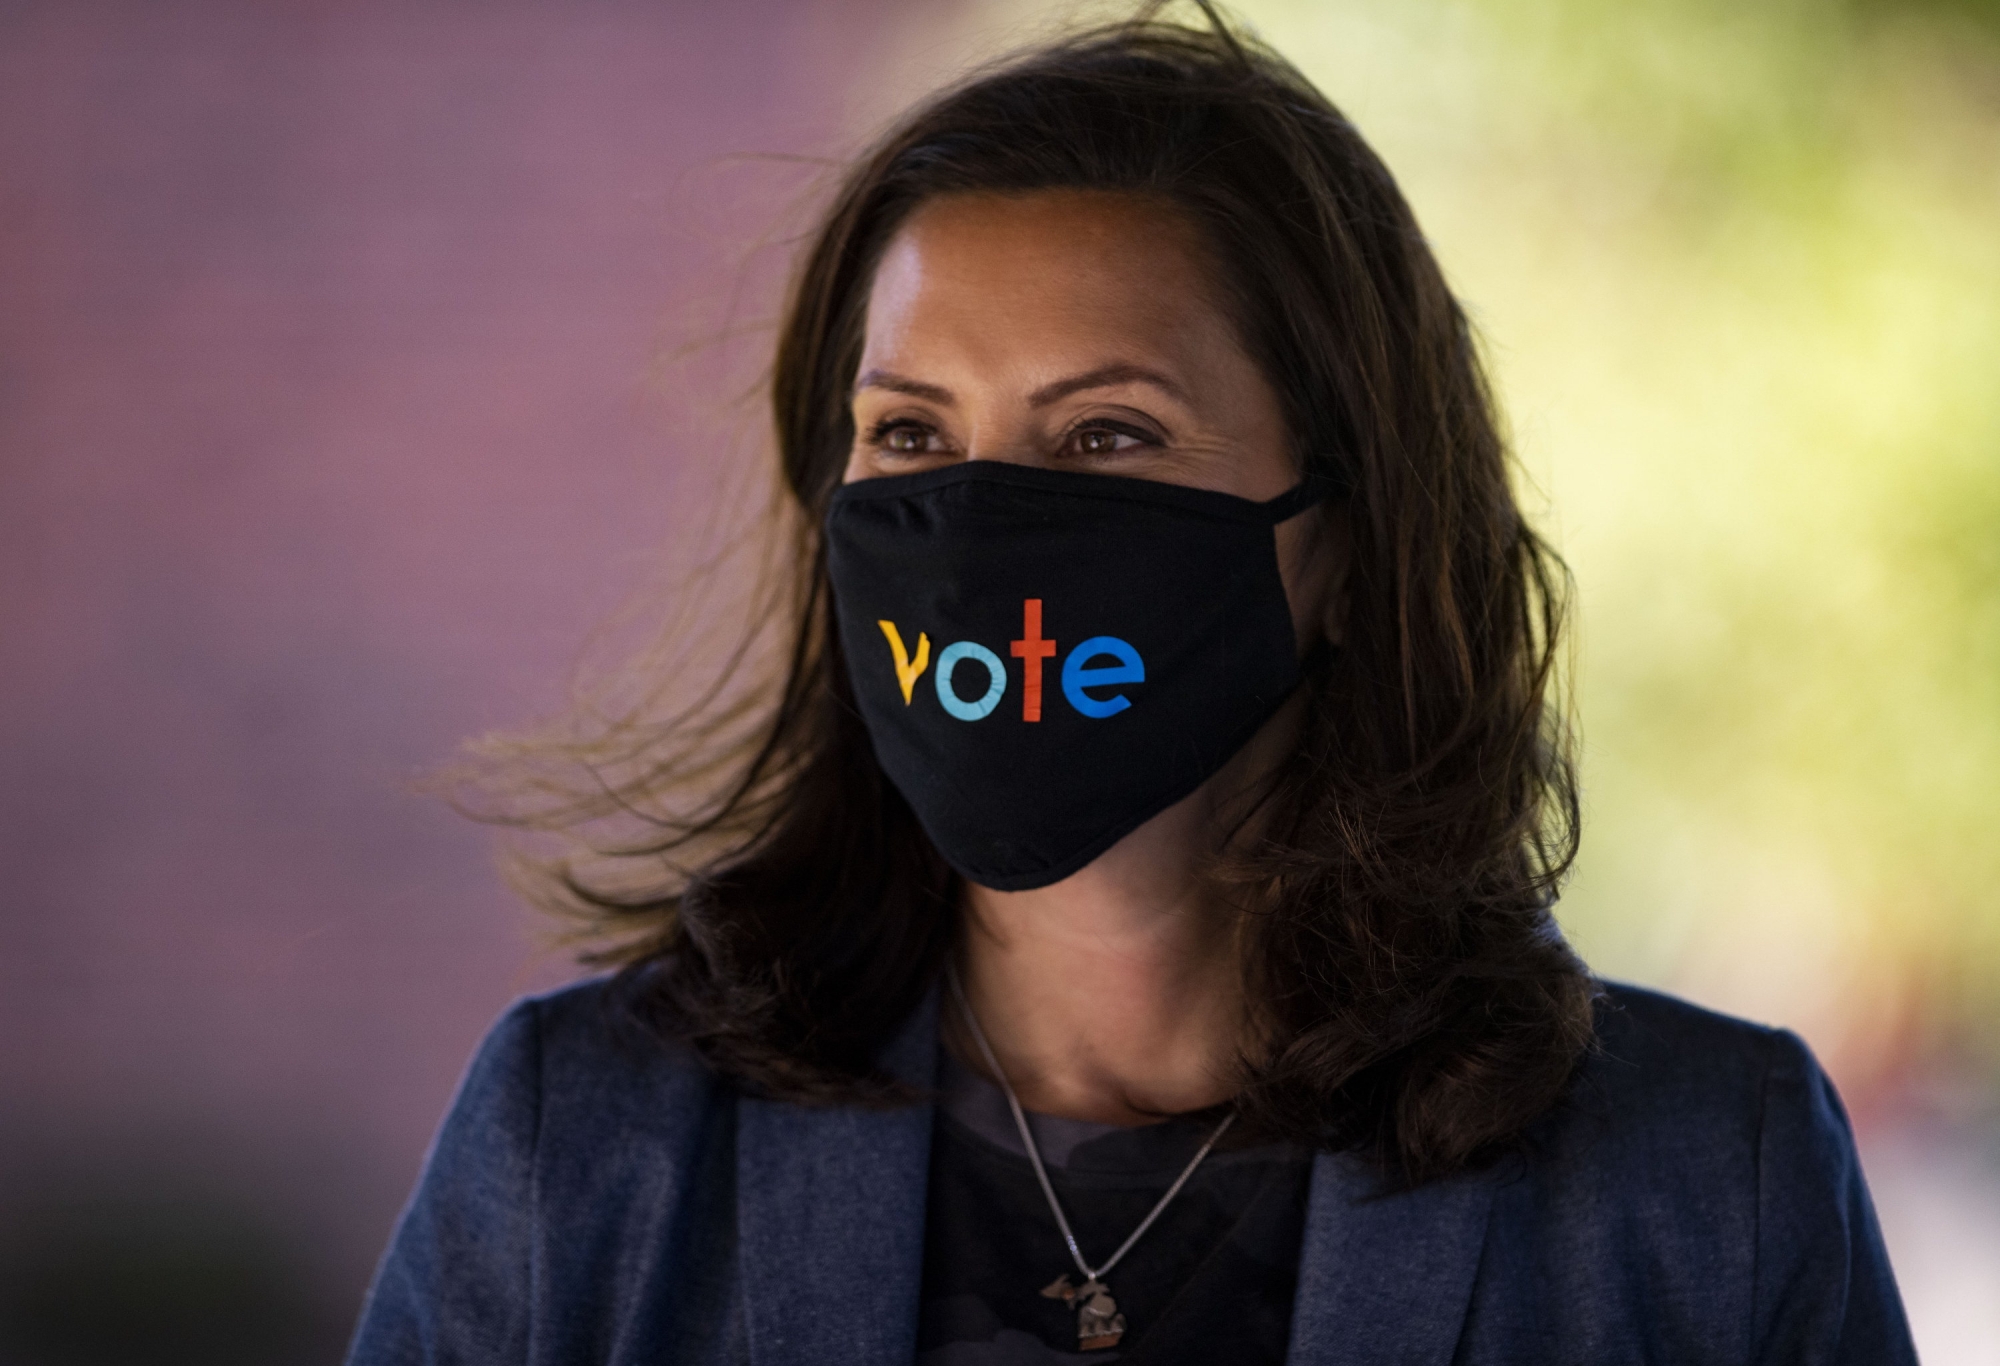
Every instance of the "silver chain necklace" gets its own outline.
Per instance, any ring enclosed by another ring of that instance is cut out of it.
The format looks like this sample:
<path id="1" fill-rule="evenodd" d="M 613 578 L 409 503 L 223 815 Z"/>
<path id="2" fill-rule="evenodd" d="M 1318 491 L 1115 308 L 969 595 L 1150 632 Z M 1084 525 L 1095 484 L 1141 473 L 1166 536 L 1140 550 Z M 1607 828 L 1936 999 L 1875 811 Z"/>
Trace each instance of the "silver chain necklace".
<path id="1" fill-rule="evenodd" d="M 1079 1350 L 1088 1351 L 1116 1346 L 1128 1326 L 1103 1280 L 1157 1220 L 1234 1121 L 1235 1112 L 1226 1115 L 1155 1206 L 1111 1256 L 1094 1270 L 1086 1261 L 1050 1181 L 1023 1110 L 970 1005 L 954 964 L 947 964 L 947 977 L 952 993 L 992 1075 L 998 1080 L 1041 1188 L 1083 1282 L 1073 1286 L 1066 1272 L 1040 1292 L 1044 1297 L 1061 1299 L 1077 1311 Z"/>

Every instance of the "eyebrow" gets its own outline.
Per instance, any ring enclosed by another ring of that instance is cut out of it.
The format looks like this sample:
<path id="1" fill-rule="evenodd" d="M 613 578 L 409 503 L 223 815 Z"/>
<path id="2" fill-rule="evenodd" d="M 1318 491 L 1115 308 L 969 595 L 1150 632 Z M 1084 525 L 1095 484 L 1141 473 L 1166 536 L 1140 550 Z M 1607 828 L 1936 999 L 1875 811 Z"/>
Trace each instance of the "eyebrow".
<path id="1" fill-rule="evenodd" d="M 1033 392 L 1028 400 L 1031 407 L 1044 407 L 1081 391 L 1137 383 L 1148 384 L 1185 403 L 1186 395 L 1182 387 L 1162 373 L 1133 364 L 1116 363 L 1051 383 Z M 954 405 L 955 396 L 949 389 L 878 369 L 872 369 L 859 376 L 855 391 L 872 388 L 907 394 L 946 406 Z"/>
<path id="2" fill-rule="evenodd" d="M 1159 372 L 1132 364 L 1115 363 L 1074 377 L 1049 384 L 1031 394 L 1028 402 L 1035 407 L 1045 406 L 1081 391 L 1136 383 L 1150 385 L 1181 401 L 1186 401 L 1186 395 L 1181 386 Z"/>
<path id="3" fill-rule="evenodd" d="M 855 392 L 870 388 L 883 389 L 925 399 L 946 406 L 951 406 L 955 400 L 951 391 L 944 387 L 912 379 L 879 369 L 872 369 L 860 375 L 855 385 Z"/>

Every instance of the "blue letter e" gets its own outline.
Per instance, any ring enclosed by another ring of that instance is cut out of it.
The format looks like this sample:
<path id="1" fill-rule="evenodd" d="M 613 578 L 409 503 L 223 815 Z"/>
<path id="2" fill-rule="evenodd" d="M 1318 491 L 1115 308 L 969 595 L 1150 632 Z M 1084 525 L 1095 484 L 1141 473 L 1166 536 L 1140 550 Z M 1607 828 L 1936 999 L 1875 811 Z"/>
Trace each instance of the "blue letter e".
<path id="1" fill-rule="evenodd" d="M 1075 710 L 1088 717 L 1101 718 L 1112 716 L 1130 707 L 1131 701 L 1121 694 L 1100 701 L 1087 696 L 1084 688 L 1143 682 L 1145 678 L 1143 662 L 1135 648 L 1121 638 L 1099 636 L 1085 640 L 1069 653 L 1063 665 L 1061 683 L 1065 698 Z M 1119 660 L 1116 665 L 1090 666 L 1088 661 L 1105 655 Z"/>

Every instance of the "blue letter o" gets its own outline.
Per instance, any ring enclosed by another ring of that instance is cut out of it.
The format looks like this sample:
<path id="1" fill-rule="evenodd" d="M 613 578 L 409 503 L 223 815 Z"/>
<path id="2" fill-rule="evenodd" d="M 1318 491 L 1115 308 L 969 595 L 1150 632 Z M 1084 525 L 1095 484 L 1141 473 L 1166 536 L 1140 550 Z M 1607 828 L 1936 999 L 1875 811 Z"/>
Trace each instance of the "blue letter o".
<path id="1" fill-rule="evenodd" d="M 969 641 L 960 641 L 945 647 L 936 665 L 935 683 L 940 703 L 951 716 L 964 721 L 976 721 L 989 715 L 997 706 L 1005 690 L 1007 675 L 1001 659 L 987 648 Z M 962 660 L 974 660 L 986 668 L 990 676 L 990 684 L 984 696 L 976 702 L 965 702 L 956 695 L 950 683 L 954 669 Z"/>
<path id="2" fill-rule="evenodd" d="M 1130 707 L 1130 701 L 1120 693 L 1100 702 L 1086 695 L 1084 689 L 1090 687 L 1143 682 L 1145 678 L 1143 662 L 1135 647 L 1117 637 L 1099 636 L 1086 640 L 1074 648 L 1065 659 L 1062 671 L 1062 687 L 1065 698 L 1075 710 L 1088 717 L 1101 718 L 1112 716 Z M 1090 667 L 1087 661 L 1102 656 L 1115 657 L 1119 662 L 1114 665 Z"/>

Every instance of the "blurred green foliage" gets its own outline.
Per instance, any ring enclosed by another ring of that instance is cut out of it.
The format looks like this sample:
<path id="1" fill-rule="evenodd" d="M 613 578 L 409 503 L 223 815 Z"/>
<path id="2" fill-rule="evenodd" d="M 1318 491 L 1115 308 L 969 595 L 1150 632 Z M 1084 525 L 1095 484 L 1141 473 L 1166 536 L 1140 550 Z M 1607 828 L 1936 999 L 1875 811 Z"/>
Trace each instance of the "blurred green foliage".
<path id="1" fill-rule="evenodd" d="M 1344 106 L 1397 172 L 1482 331 L 1539 516 L 1574 566 L 1580 603 L 1574 683 L 1584 740 L 1587 836 L 1563 919 L 1600 971 L 1667 985 L 1727 1008 L 1800 1027 L 1862 1093 L 1928 1059 L 2000 1062 L 2000 522 L 2000 6 L 1783 0 L 1751 6 L 1708 0 L 1252 0 L 1242 14 Z"/>

